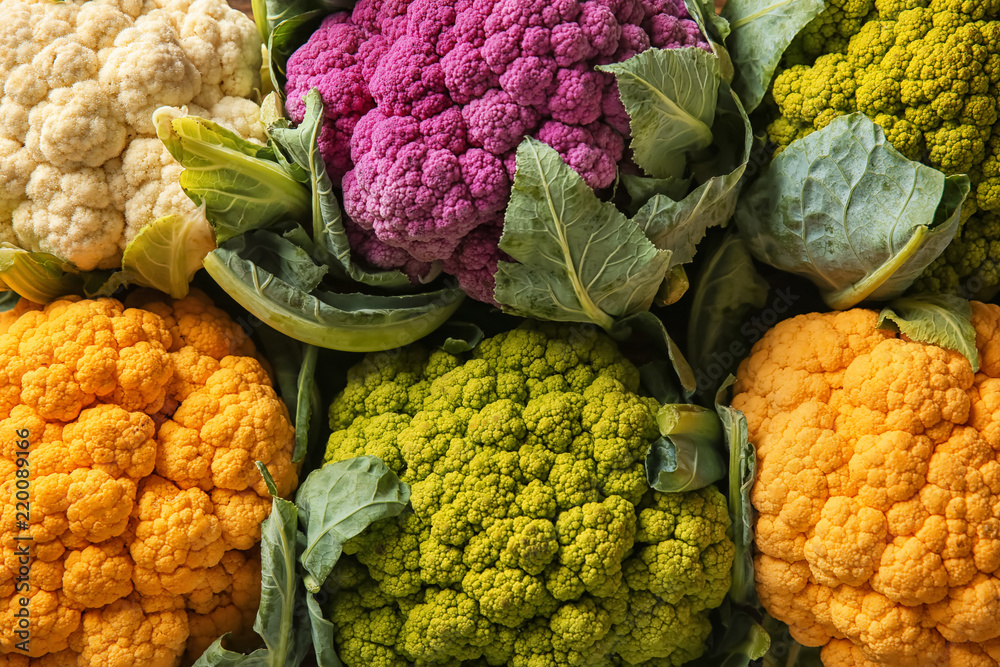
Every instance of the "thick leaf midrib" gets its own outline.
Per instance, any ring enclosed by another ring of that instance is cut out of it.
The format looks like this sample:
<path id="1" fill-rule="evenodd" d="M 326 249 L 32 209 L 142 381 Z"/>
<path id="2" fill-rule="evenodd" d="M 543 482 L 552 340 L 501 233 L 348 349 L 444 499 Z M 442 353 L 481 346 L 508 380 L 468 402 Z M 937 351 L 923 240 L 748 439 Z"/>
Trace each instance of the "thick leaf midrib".
<path id="1" fill-rule="evenodd" d="M 563 216 L 556 211 L 554 198 L 551 191 L 550 182 L 536 148 L 532 145 L 532 156 L 542 177 L 541 182 L 545 195 L 546 204 L 549 209 L 555 229 L 555 237 L 562 253 L 564 263 L 567 269 L 574 292 L 584 310 L 593 321 L 601 323 L 604 328 L 610 327 L 612 323 L 610 318 L 597 307 L 584 287 L 583 282 L 572 256 L 572 251 L 569 245 Z M 561 205 L 565 208 L 565 197 Z"/>

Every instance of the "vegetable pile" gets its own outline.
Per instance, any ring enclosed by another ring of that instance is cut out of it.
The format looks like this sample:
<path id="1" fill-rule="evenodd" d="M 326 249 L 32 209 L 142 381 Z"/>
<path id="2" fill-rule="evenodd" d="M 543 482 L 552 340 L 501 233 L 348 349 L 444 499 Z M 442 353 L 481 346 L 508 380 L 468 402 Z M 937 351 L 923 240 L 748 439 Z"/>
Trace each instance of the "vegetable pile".
<path id="1" fill-rule="evenodd" d="M 252 20 L 219 0 L 0 0 L 0 594 L 0 663 L 16 665 L 256 667 L 891 667 L 950 665 L 1000 666 L 1000 445 L 997 441 L 1000 248 L 1000 0 L 727 0 L 720 14 L 705 0 L 254 0 Z"/>
<path id="2" fill-rule="evenodd" d="M 129 308 L 115 299 L 56 301 L 44 307 L 24 300 L 0 317 L 0 405 L 4 507 L 0 529 L 6 562 L 0 573 L 4 594 L 0 615 L 0 651 L 28 656 L 23 665 L 175 665 L 185 655 L 193 661 L 223 632 L 247 641 L 260 596 L 261 566 L 257 545 L 272 503 L 254 461 L 267 465 L 281 494 L 289 494 L 297 484 L 297 469 L 290 461 L 294 439 L 285 404 L 278 398 L 243 329 L 199 292 L 177 302 L 136 294 Z"/>

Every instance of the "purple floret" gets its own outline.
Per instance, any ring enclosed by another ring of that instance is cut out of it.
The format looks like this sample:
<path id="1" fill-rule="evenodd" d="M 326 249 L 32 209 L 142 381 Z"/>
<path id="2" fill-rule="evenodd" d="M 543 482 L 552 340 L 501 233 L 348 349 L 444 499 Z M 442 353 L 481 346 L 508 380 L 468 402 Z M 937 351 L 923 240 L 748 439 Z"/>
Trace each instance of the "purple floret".
<path id="1" fill-rule="evenodd" d="M 492 303 L 496 262 L 505 258 L 497 247 L 514 172 L 516 147 L 526 135 L 548 143 L 595 190 L 612 185 L 628 141 L 629 124 L 613 76 L 595 71 L 596 65 L 622 61 L 648 48 L 709 47 L 679 0 L 359 0 L 352 13 L 333 14 L 288 61 L 287 110 L 296 123 L 303 119 L 305 93 L 318 87 L 326 106 L 319 148 L 334 182 L 342 187 L 350 241 L 357 256 L 378 268 L 401 268 L 416 281 L 439 266 L 458 278 L 460 285 L 474 298 Z"/>

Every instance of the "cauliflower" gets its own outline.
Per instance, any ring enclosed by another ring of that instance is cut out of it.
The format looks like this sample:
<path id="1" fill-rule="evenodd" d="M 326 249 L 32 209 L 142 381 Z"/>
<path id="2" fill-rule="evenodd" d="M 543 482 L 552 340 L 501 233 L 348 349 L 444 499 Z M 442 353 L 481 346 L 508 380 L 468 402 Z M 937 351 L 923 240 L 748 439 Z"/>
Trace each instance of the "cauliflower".
<path id="1" fill-rule="evenodd" d="M 263 140 L 258 107 L 250 98 L 260 87 L 261 43 L 254 23 L 221 0 L 82 1 L 2 0 L 0 4 L 0 240 L 30 250 L 50 253 L 83 270 L 116 268 L 127 243 L 146 225 L 170 213 L 196 214 L 197 209 L 179 186 L 180 167 L 157 138 L 150 116 L 160 106 L 186 106 L 191 113 L 210 117 L 251 139 Z"/>
<path id="2" fill-rule="evenodd" d="M 733 406 L 744 412 L 760 460 L 751 498 L 756 511 L 756 591 L 768 612 L 788 624 L 793 637 L 802 644 L 821 647 L 826 667 L 868 666 L 965 665 L 996 666 L 1000 657 L 1000 483 L 1000 347 L 1000 306 L 973 303 L 973 322 L 981 365 L 977 373 L 960 353 L 908 340 L 876 326 L 878 313 L 859 309 L 838 313 L 801 315 L 777 324 L 755 346 L 738 371 Z"/>
<path id="3" fill-rule="evenodd" d="M 973 187 L 958 234 L 947 250 L 930 265 L 914 286 L 919 291 L 988 294 L 1000 287 L 1000 128 L 1000 7 L 994 2 L 957 2 L 953 0 L 831 0 L 825 9 L 798 37 L 786 53 L 785 69 L 776 76 L 771 93 L 780 115 L 768 127 L 770 138 L 780 148 L 826 125 L 837 116 L 861 111 L 884 129 L 888 139 L 901 154 L 950 174 L 969 174 Z"/>
<path id="4" fill-rule="evenodd" d="M 514 173 L 516 147 L 527 134 L 553 146 L 593 189 L 612 185 L 629 136 L 629 121 L 612 74 L 594 71 L 595 65 L 619 62 L 651 47 L 708 46 L 680 0 L 468 0 L 456 3 L 448 0 L 359 1 L 352 13 L 333 13 L 287 62 L 287 111 L 299 123 L 305 112 L 304 97 L 312 87 L 320 89 L 327 112 L 319 139 L 321 153 L 334 180 L 342 185 L 352 247 L 363 259 L 380 268 L 402 268 L 414 278 L 428 275 L 438 263 L 474 298 L 492 303 L 503 217 Z"/>
<path id="5" fill-rule="evenodd" d="M 22 300 L 14 311 L 0 315 L 0 637 L 4 664 L 78 666 L 177 665 L 185 651 L 193 659 L 223 632 L 249 637 L 260 596 L 261 562 L 255 549 L 272 502 L 254 461 L 265 462 L 283 495 L 292 492 L 298 480 L 292 461 L 293 431 L 286 411 L 243 330 L 198 291 L 188 297 L 171 303 L 138 299 L 131 309 L 116 300 L 60 300 L 44 307 Z"/>
<path id="6" fill-rule="evenodd" d="M 734 552 L 725 498 L 713 487 L 687 493 L 659 493 L 648 488 L 643 463 L 649 444 L 658 437 L 655 400 L 638 395 L 639 374 L 605 335 L 564 326 L 526 327 L 482 341 L 467 360 L 441 351 L 428 352 L 416 347 L 371 356 L 350 371 L 347 386 L 330 407 L 332 433 L 325 458 L 329 463 L 364 454 L 378 456 L 411 487 L 411 512 L 378 523 L 345 545 L 345 554 L 327 585 L 337 587 L 331 612 L 339 654 L 349 667 L 482 664 L 518 667 L 628 665 L 679 665 L 700 655 L 709 632 L 708 610 L 720 605 L 729 587 Z"/>

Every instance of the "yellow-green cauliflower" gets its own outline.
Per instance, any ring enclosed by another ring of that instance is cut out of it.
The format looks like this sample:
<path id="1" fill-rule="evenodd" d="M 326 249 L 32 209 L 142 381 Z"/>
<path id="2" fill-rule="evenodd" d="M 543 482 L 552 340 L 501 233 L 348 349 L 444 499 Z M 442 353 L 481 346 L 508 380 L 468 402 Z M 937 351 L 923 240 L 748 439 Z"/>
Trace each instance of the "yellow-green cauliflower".
<path id="1" fill-rule="evenodd" d="M 187 106 L 189 112 L 214 119 L 248 138 L 262 140 L 258 106 L 250 99 L 260 87 L 261 43 L 254 23 L 223 0 L 1 0 L 0 5 L 0 240 L 28 250 L 48 252 L 84 270 L 118 267 L 124 247 L 145 225 L 170 213 L 194 212 L 196 208 L 177 183 L 181 169 L 157 139 L 150 115 L 160 106 Z M 211 234 L 205 221 L 202 234 Z"/>
<path id="2" fill-rule="evenodd" d="M 725 500 L 714 487 L 683 494 L 654 493 L 647 484 L 643 461 L 650 443 L 658 437 L 655 400 L 639 395 L 639 373 L 606 336 L 574 326 L 522 328 L 482 341 L 466 359 L 439 350 L 430 352 L 414 347 L 372 355 L 350 372 L 348 385 L 331 406 L 332 434 L 326 456 L 330 462 L 365 454 L 378 456 L 411 487 L 411 511 L 379 523 L 350 542 L 328 585 L 337 587 L 331 614 L 340 656 L 349 667 L 508 665 L 515 667 L 674 666 L 701 655 L 709 630 L 708 611 L 721 603 L 730 585 L 734 545 L 727 536 L 729 521 Z"/>
<path id="3" fill-rule="evenodd" d="M 1000 77 L 1000 2 L 996 0 L 827 0 L 825 11 L 806 27 L 785 54 L 785 65 L 774 80 L 772 94 L 781 115 L 768 126 L 770 137 L 780 148 L 830 123 L 837 116 L 859 111 L 884 128 L 888 140 L 903 154 L 949 174 L 969 174 L 973 187 L 957 237 L 918 281 L 918 289 L 971 293 L 1000 284 Z"/>

